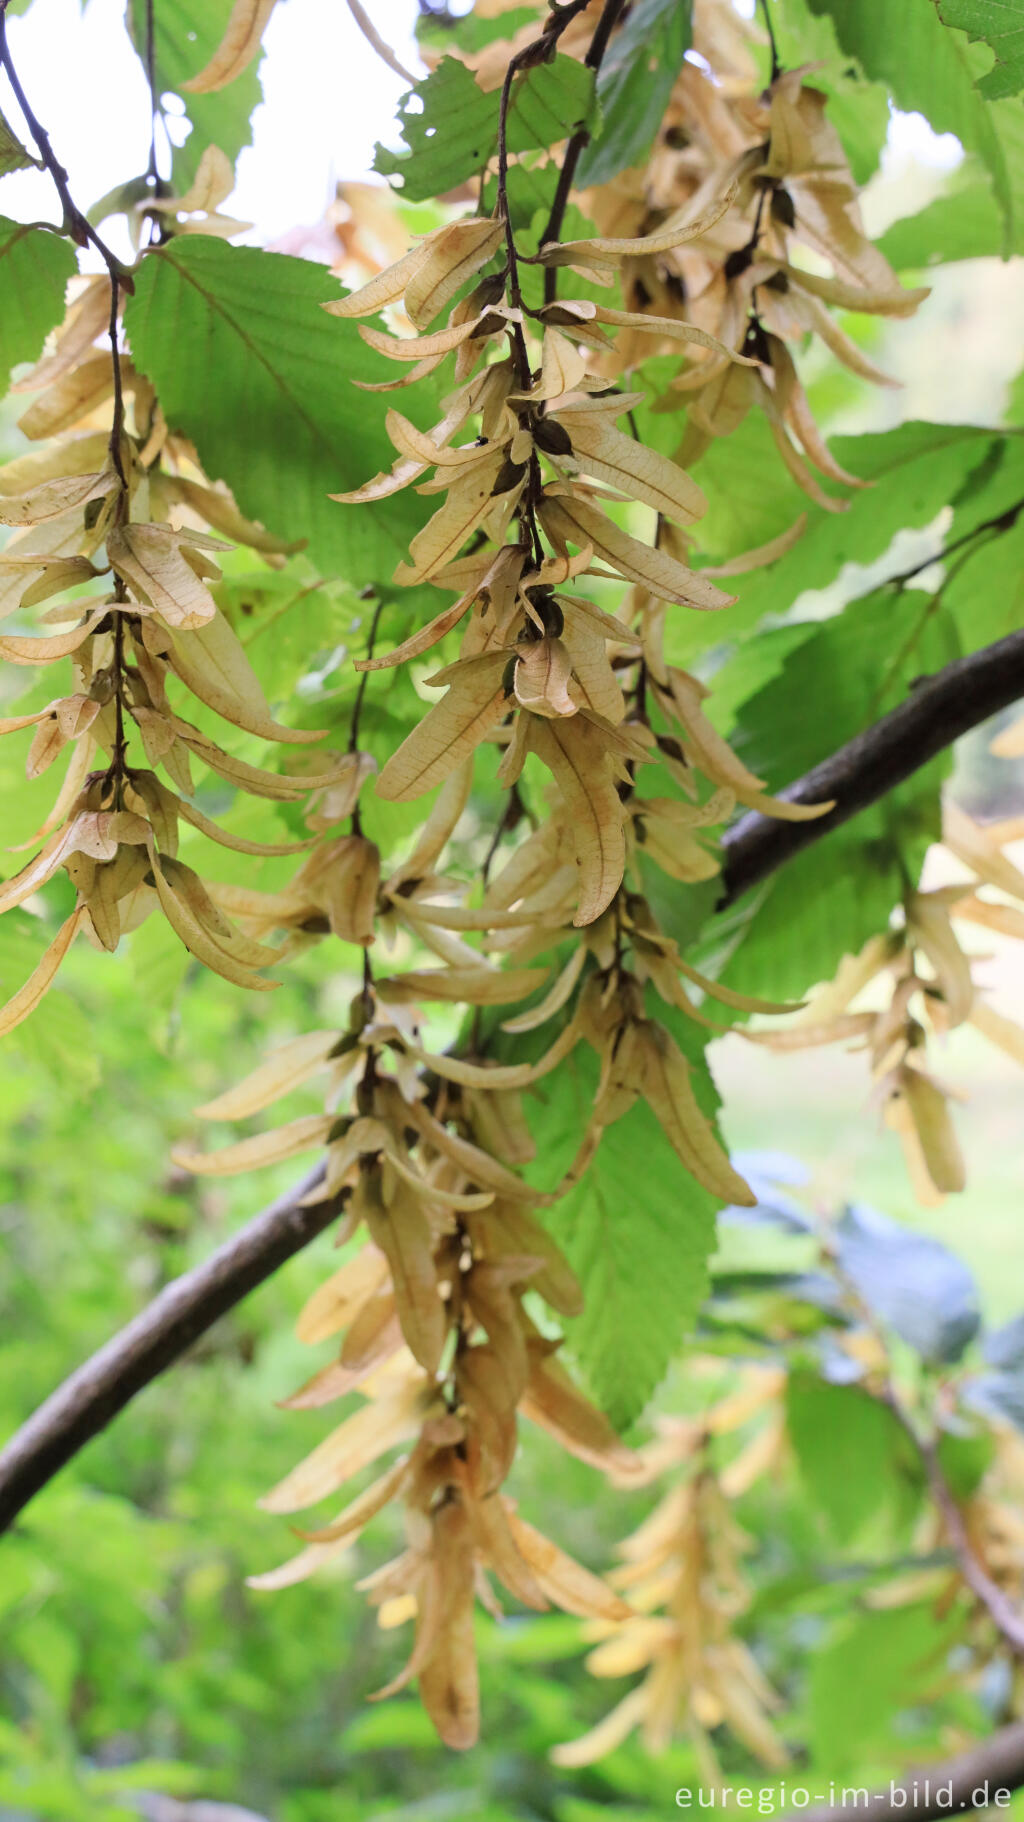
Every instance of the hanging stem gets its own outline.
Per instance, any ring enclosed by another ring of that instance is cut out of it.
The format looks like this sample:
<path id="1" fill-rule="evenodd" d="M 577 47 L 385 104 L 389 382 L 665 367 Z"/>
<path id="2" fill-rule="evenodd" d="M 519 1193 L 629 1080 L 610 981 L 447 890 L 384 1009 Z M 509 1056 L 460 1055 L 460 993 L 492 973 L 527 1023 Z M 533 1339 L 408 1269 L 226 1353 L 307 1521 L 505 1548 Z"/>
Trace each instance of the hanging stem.
<path id="1" fill-rule="evenodd" d="M 577 129 L 567 143 L 550 214 L 540 239 L 540 246 L 559 240 L 570 193 L 581 153 L 590 140 L 590 129 L 584 126 Z M 585 66 L 596 74 L 602 63 L 611 35 L 625 8 L 625 0 L 607 0 L 584 60 Z M 544 303 L 549 304 L 555 300 L 557 293 L 557 267 L 545 268 L 544 281 Z"/>
<path id="2" fill-rule="evenodd" d="M 771 67 L 770 84 L 774 83 L 780 74 L 782 69 L 778 54 L 777 43 L 770 8 L 770 0 L 761 0 L 765 23 L 770 45 L 771 59 Z"/>
<path id="3" fill-rule="evenodd" d="M 357 752 L 360 732 L 360 721 L 370 672 L 361 672 L 351 719 L 347 752 L 352 753 Z M 373 659 L 380 620 L 385 603 L 384 596 L 378 596 L 375 608 L 371 620 L 367 641 L 366 659 Z"/>
<path id="4" fill-rule="evenodd" d="M 559 40 L 571 22 L 585 10 L 590 0 L 570 0 L 551 15 L 544 32 L 510 59 L 502 86 L 499 108 L 497 189 L 496 212 L 504 227 L 509 302 L 514 310 L 523 311 L 518 251 L 512 225 L 508 199 L 508 119 L 516 76 L 553 58 Z M 524 543 L 529 546 L 537 566 L 543 559 L 543 548 L 536 520 L 536 508 L 542 489 L 540 466 L 535 452 L 531 454 L 526 488 L 517 514 Z M 550 218 L 560 226 L 579 152 L 590 134 L 583 129 L 569 141 Z M 622 11 L 626 0 L 608 0 L 584 61 L 595 71 L 602 60 L 610 33 Z M 532 382 L 529 354 L 521 321 L 508 326 L 519 389 L 528 391 Z M 547 302 L 547 286 L 552 273 L 545 273 L 545 298 Z M 544 239 L 558 238 L 549 227 Z M 570 169 L 565 169 L 572 153 Z"/>
<path id="5" fill-rule="evenodd" d="M 55 156 L 48 136 L 30 106 L 13 64 L 7 39 L 7 14 L 8 0 L 0 0 L 0 67 L 4 70 L 44 166 L 50 174 L 61 202 L 64 216 L 61 231 L 82 247 L 93 244 L 110 273 L 112 282 L 116 281 L 129 291 L 133 288 L 130 274 L 109 248 L 70 195 L 67 172 Z"/>
<path id="6" fill-rule="evenodd" d="M 145 43 L 145 65 L 150 97 L 151 131 L 149 159 L 146 175 L 156 186 L 159 182 L 156 146 L 156 126 L 158 114 L 155 68 L 155 33 L 154 0 L 146 0 Z"/>
<path id="7" fill-rule="evenodd" d="M 110 285 L 109 338 L 111 350 L 113 385 L 113 407 L 108 448 L 110 460 L 118 481 L 118 492 L 113 511 L 113 525 L 119 527 L 128 521 L 130 509 L 130 491 L 123 450 L 125 415 L 123 378 L 118 333 L 121 293 L 133 290 L 132 277 L 75 203 L 69 190 L 68 174 L 54 154 L 49 136 L 31 108 L 13 63 L 7 36 L 7 0 L 0 0 L 0 61 L 44 166 L 52 178 L 63 209 L 62 231 L 81 247 L 94 246 L 107 269 Z M 122 580 L 116 577 L 112 604 L 115 735 L 108 774 L 113 786 L 115 807 L 122 808 L 127 746 L 124 711 L 125 669 L 123 602 L 127 599 Z M 151 82 L 151 97 L 155 100 L 152 72 L 152 0 L 147 1 L 147 61 Z"/>
<path id="8" fill-rule="evenodd" d="M 347 748 L 348 754 L 355 754 L 358 749 L 361 717 L 370 673 L 364 670 L 360 675 L 351 720 Z M 369 660 L 373 656 L 381 617 L 385 603 L 384 596 L 378 595 L 368 634 L 366 656 Z M 351 815 L 350 822 L 351 834 L 362 835 L 361 811 L 357 801 Z M 364 976 L 369 967 L 368 956 L 364 955 Z"/>

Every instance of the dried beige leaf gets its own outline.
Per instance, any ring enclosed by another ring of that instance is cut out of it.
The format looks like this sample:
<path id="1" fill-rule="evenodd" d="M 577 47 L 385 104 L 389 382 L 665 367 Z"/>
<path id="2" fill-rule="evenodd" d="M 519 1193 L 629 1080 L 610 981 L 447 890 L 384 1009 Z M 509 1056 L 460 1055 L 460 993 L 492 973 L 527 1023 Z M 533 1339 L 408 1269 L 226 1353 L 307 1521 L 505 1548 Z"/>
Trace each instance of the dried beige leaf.
<path id="1" fill-rule="evenodd" d="M 950 1025 L 958 1025 L 970 1016 L 975 996 L 969 961 L 956 939 L 948 912 L 935 894 L 916 891 L 908 895 L 906 905 L 908 936 L 922 949 L 934 972 L 937 986 L 943 998 Z"/>
<path id="2" fill-rule="evenodd" d="M 233 190 L 235 182 L 234 168 L 225 153 L 217 145 L 209 145 L 203 150 L 192 185 L 179 197 L 156 198 L 148 205 L 167 214 L 216 211 Z"/>
<path id="3" fill-rule="evenodd" d="M 343 1483 L 417 1432 L 429 1406 L 430 1389 L 420 1378 L 400 1385 L 386 1396 L 369 1401 L 329 1435 L 284 1480 L 258 1502 L 269 1512 L 287 1514 L 315 1503 L 338 1490 Z"/>
<path id="4" fill-rule="evenodd" d="M 983 1000 L 975 999 L 968 1021 L 988 1039 L 995 1044 L 1016 1062 L 1024 1065 L 1024 1027 L 1003 1015 Z"/>
<path id="5" fill-rule="evenodd" d="M 52 662 L 71 655 L 91 636 L 107 611 L 105 603 L 88 614 L 84 620 L 70 632 L 49 637 L 24 637 L 16 635 L 0 636 L 0 657 L 18 665 L 34 665 Z"/>
<path id="6" fill-rule="evenodd" d="M 902 1098 L 909 1112 L 913 1128 L 928 1175 L 939 1195 L 963 1191 L 966 1180 L 965 1167 L 950 1113 L 947 1098 L 937 1084 L 918 1070 L 908 1067 L 903 1070 L 901 1080 Z"/>
<path id="7" fill-rule="evenodd" d="M 330 1337 L 347 1326 L 363 1303 L 386 1283 L 387 1260 L 371 1246 L 365 1246 L 315 1291 L 302 1310 L 296 1328 L 297 1338 L 309 1345 L 314 1345 Z"/>
<path id="8" fill-rule="evenodd" d="M 448 1323 L 445 1307 L 441 1300 L 434 1263 L 434 1238 L 422 1200 L 406 1184 L 391 1197 L 386 1207 L 374 1198 L 365 1198 L 364 1211 L 370 1237 L 388 1260 L 403 1337 L 413 1356 L 431 1375 L 437 1371 L 445 1343 Z"/>
<path id="9" fill-rule="evenodd" d="M 260 1067 L 235 1086 L 194 1111 L 199 1118 L 228 1121 L 246 1118 L 272 1104 L 305 1081 L 327 1062 L 330 1052 L 338 1042 L 337 1032 L 316 1031 L 305 1033 L 278 1047 Z"/>
<path id="10" fill-rule="evenodd" d="M 116 482 L 113 469 L 101 472 L 67 475 L 45 481 L 21 495 L 0 495 L 0 524 L 20 526 L 36 525 L 59 517 L 66 512 L 85 507 L 91 500 L 103 498 L 113 492 Z"/>
<path id="11" fill-rule="evenodd" d="M 408 1459 L 400 1459 L 345 1508 L 338 1518 L 325 1526 L 309 1532 L 298 1527 L 300 1535 L 315 1543 L 332 1543 L 344 1538 L 354 1538 L 374 1516 L 401 1491 L 410 1474 L 410 1465 Z"/>
<path id="12" fill-rule="evenodd" d="M 483 315 L 429 334 L 405 338 L 399 338 L 382 331 L 359 325 L 359 334 L 370 348 L 392 360 L 404 362 L 419 362 L 425 359 L 442 358 L 479 333 L 483 333 L 483 325 L 493 316 L 498 324 L 502 320 L 491 310 Z"/>
<path id="13" fill-rule="evenodd" d="M 753 1207 L 757 1198 L 734 1169 L 717 1141 L 710 1121 L 701 1111 L 692 1088 L 690 1066 L 669 1035 L 656 1025 L 644 1024 L 640 1049 L 643 1094 L 676 1152 L 692 1175 L 706 1188 L 726 1203 Z"/>
<path id="14" fill-rule="evenodd" d="M 707 511 L 707 501 L 701 489 L 676 464 L 637 440 L 618 431 L 599 414 L 561 409 L 555 419 L 569 434 L 575 456 L 581 467 L 670 519 L 688 523 L 702 516 Z"/>
<path id="15" fill-rule="evenodd" d="M 303 870 L 304 879 L 309 881 L 312 894 L 327 914 L 332 930 L 341 940 L 363 946 L 372 945 L 375 935 L 374 926 L 380 877 L 380 854 L 376 845 L 359 835 L 349 835 L 332 842 L 316 854 Z"/>
<path id="16" fill-rule="evenodd" d="M 570 720 L 536 721 L 530 732 L 531 745 L 557 782 L 567 808 L 579 872 L 579 899 L 574 922 L 578 927 L 593 922 L 610 903 L 621 882 L 625 864 L 624 809 L 616 789 L 605 741 L 599 728 L 579 715 Z"/>
<path id="17" fill-rule="evenodd" d="M 646 1470 L 641 1457 L 623 1443 L 604 1415 L 577 1388 L 566 1371 L 554 1357 L 535 1358 L 531 1364 L 529 1381 L 520 1406 L 523 1415 L 545 1429 L 569 1451 L 580 1459 L 598 1467 L 620 1485 L 633 1483 L 646 1478 Z"/>
<path id="18" fill-rule="evenodd" d="M 614 268 L 625 259 L 659 255 L 701 236 L 717 223 L 730 207 L 736 195 L 734 184 L 701 212 L 688 218 L 685 210 L 678 211 L 660 230 L 645 236 L 630 238 L 595 238 L 544 244 L 539 255 L 545 264 Z"/>
<path id="19" fill-rule="evenodd" d="M 151 524 L 130 524 L 111 532 L 107 542 L 111 564 L 133 589 L 137 598 L 154 610 L 169 626 L 192 631 L 214 618 L 216 608 L 212 595 L 186 559 L 184 552 L 189 545 L 199 546 L 201 534 L 176 532 L 168 526 Z M 216 550 L 229 548 L 219 540 L 202 540 Z"/>
<path id="20" fill-rule="evenodd" d="M 504 652 L 484 654 L 462 670 L 441 701 L 431 708 L 421 723 L 409 734 L 385 765 L 377 783 L 377 796 L 390 801 L 408 802 L 443 781 L 465 761 L 508 710 L 502 675 L 507 661 Z"/>
<path id="21" fill-rule="evenodd" d="M 168 923 L 187 949 L 207 967 L 235 984 L 254 991 L 271 991 L 280 983 L 263 979 L 253 973 L 252 966 L 235 959 L 225 947 L 214 940 L 165 877 L 162 865 L 154 850 L 152 872 L 153 882 Z"/>
<path id="22" fill-rule="evenodd" d="M 617 1621 L 628 1618 L 632 1611 L 628 1604 L 615 1595 L 606 1583 L 576 1562 L 506 1505 L 509 1525 L 517 1547 L 532 1571 L 541 1590 L 550 1601 L 565 1611 L 581 1617 Z"/>
<path id="23" fill-rule="evenodd" d="M 1015 898 L 1024 900 L 1024 874 L 1013 864 L 990 834 L 947 797 L 943 803 L 943 822 L 942 837 L 944 845 L 981 880 Z"/>
<path id="24" fill-rule="evenodd" d="M 503 240 L 504 226 L 501 221 L 469 217 L 451 224 L 434 237 L 426 257 L 407 282 L 404 297 L 405 309 L 411 321 L 419 328 L 426 327 L 451 301 L 464 283 L 487 263 Z"/>
<path id="25" fill-rule="evenodd" d="M 194 1152 L 180 1146 L 172 1151 L 174 1162 L 181 1168 L 198 1174 L 220 1176 L 236 1175 L 282 1161 L 323 1143 L 333 1123 L 332 1115 L 312 1115 L 302 1117 L 273 1130 L 244 1140 L 216 1152 L 204 1153 Z"/>
<path id="26" fill-rule="evenodd" d="M 6 1035 L 31 1014 L 41 1002 L 56 976 L 61 963 L 82 924 L 85 912 L 80 905 L 63 924 L 27 981 L 0 1009 L 0 1036 Z"/>
<path id="27" fill-rule="evenodd" d="M 438 643 L 458 624 L 477 598 L 477 590 L 469 591 L 425 626 L 420 628 L 399 646 L 382 656 L 356 661 L 355 669 L 360 672 L 391 668 L 421 655 Z"/>
<path id="28" fill-rule="evenodd" d="M 605 1757 L 626 1740 L 631 1732 L 644 1720 L 648 1705 L 647 1690 L 642 1686 L 631 1691 L 598 1723 L 584 1735 L 574 1741 L 553 1746 L 549 1755 L 553 1763 L 563 1768 L 580 1768 L 588 1766 Z"/>
<path id="29" fill-rule="evenodd" d="M 703 610 L 717 610 L 733 604 L 736 597 L 724 593 L 702 575 L 686 568 L 664 552 L 646 546 L 623 531 L 595 506 L 579 498 L 555 497 L 546 492 L 539 509 L 541 520 L 559 548 L 570 542 L 578 545 L 590 543 L 596 555 L 623 577 L 648 589 L 654 597 Z"/>
<path id="30" fill-rule="evenodd" d="M 516 660 L 513 681 L 514 696 L 523 708 L 546 719 L 556 719 L 575 715 L 579 706 L 568 691 L 573 667 L 571 653 L 560 638 L 545 637 L 520 647 L 520 655 Z"/>
<path id="31" fill-rule="evenodd" d="M 235 80 L 259 53 L 264 31 L 274 8 L 275 0 L 235 0 L 222 41 L 208 64 L 196 75 L 182 84 L 183 90 L 188 93 L 205 94 L 219 90 Z"/>
<path id="32" fill-rule="evenodd" d="M 502 466 L 502 453 L 498 450 L 459 475 L 452 483 L 445 502 L 412 541 L 410 548 L 411 564 L 398 564 L 393 578 L 404 585 L 410 585 L 438 575 L 453 558 L 492 508 L 494 501 L 494 487 Z"/>

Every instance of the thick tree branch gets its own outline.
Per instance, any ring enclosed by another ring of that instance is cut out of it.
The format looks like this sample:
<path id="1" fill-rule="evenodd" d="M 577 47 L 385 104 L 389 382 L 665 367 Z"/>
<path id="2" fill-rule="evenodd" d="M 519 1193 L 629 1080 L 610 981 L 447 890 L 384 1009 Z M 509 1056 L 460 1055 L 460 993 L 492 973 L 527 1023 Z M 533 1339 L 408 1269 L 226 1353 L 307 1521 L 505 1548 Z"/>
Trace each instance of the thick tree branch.
<path id="1" fill-rule="evenodd" d="M 796 854 L 885 795 L 972 728 L 1024 696 L 1024 632 L 1016 632 L 950 665 L 917 685 L 906 701 L 779 794 L 796 804 L 835 800 L 833 811 L 810 822 L 785 823 L 751 811 L 723 836 L 723 894 L 718 907 L 724 908 Z"/>
<path id="2" fill-rule="evenodd" d="M 996 1793 L 1024 1787 L 1024 1723 L 1017 1722 L 996 1732 L 966 1752 L 948 1760 L 916 1768 L 881 1791 L 846 1790 L 846 1801 L 795 1810 L 788 1822 L 849 1822 L 852 1815 L 870 1816 L 872 1822 L 927 1822 L 962 1812 L 983 1809 L 994 1801 Z"/>
<path id="3" fill-rule="evenodd" d="M 330 1224 L 339 1210 L 336 1197 L 304 1207 L 301 1199 L 323 1179 L 322 1164 L 260 1213 L 199 1266 L 168 1284 L 146 1308 L 79 1368 L 33 1414 L 0 1453 L 0 1531 L 4 1531 L 33 1496 L 147 1384 L 178 1359 L 217 1320 Z"/>

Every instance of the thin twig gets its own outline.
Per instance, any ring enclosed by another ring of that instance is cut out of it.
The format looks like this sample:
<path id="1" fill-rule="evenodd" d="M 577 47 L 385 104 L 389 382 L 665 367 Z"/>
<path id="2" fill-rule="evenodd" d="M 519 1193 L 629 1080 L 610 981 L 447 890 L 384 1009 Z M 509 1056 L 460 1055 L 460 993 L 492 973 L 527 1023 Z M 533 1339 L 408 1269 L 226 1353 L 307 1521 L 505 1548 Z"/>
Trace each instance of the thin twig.
<path id="1" fill-rule="evenodd" d="M 347 751 L 354 754 L 358 749 L 361 717 L 370 673 L 364 670 L 360 676 L 351 718 Z M 380 620 L 385 604 L 384 596 L 379 596 L 371 620 L 367 640 L 366 659 L 373 659 Z"/>
<path id="2" fill-rule="evenodd" d="M 1024 509 L 1024 500 L 1020 500 L 999 514 L 981 522 L 945 545 L 943 549 L 920 560 L 905 570 L 885 579 L 883 586 L 902 588 L 904 584 L 935 564 L 940 563 L 975 540 L 991 532 L 998 534 L 1012 529 Z"/>
<path id="3" fill-rule="evenodd" d="M 132 289 L 131 275 L 109 248 L 70 196 L 67 172 L 55 156 L 48 136 L 30 107 L 12 61 L 7 38 L 7 0 L 0 0 L 0 66 L 6 74 L 44 166 L 50 174 L 61 202 L 64 216 L 61 230 L 82 247 L 90 243 L 95 247 L 111 275 L 112 282 L 116 281 L 128 290 Z"/>
<path id="4" fill-rule="evenodd" d="M 150 98 L 151 133 L 149 158 L 146 175 L 155 185 L 159 184 L 159 173 L 156 146 L 156 126 L 158 115 L 155 63 L 155 33 L 154 0 L 146 0 L 145 39 L 145 65 Z"/>
<path id="5" fill-rule="evenodd" d="M 782 66 L 778 55 L 777 42 L 770 7 L 770 0 L 762 0 L 762 8 L 771 51 L 771 67 L 770 84 L 774 84 L 781 72 Z"/>
<path id="6" fill-rule="evenodd" d="M 47 133 L 31 108 L 15 68 L 7 38 L 7 0 L 0 0 L 0 61 L 44 165 L 52 178 L 63 209 L 62 231 L 83 249 L 92 243 L 104 261 L 110 282 L 110 305 L 108 327 L 112 363 L 113 405 L 108 451 L 119 486 L 113 513 L 113 525 L 120 528 L 130 515 L 130 489 L 124 459 L 125 402 L 118 329 L 121 293 L 133 289 L 132 277 L 75 203 L 70 193 L 67 172 L 55 156 Z M 126 741 L 124 723 L 124 616 L 121 610 L 126 594 L 122 578 L 116 576 L 112 605 L 114 660 L 115 737 L 108 775 L 113 786 L 115 807 L 122 808 L 126 765 Z M 146 49 L 152 75 L 152 39 Z"/>
<path id="7" fill-rule="evenodd" d="M 585 10 L 590 0 L 572 0 L 552 13 L 543 32 L 513 56 L 506 67 L 499 104 L 496 212 L 504 227 L 509 305 L 521 313 L 524 307 L 519 272 L 519 259 L 508 199 L 508 121 L 515 80 L 520 74 L 549 60 L 554 54 L 559 40 L 571 22 Z M 536 517 L 536 507 L 542 493 L 541 467 L 535 451 L 530 452 L 527 484 L 517 512 L 522 539 L 530 548 L 538 568 L 543 558 L 543 548 Z M 508 330 L 520 390 L 528 392 L 532 381 L 529 353 L 521 320 L 511 323 Z M 615 19 L 625 0 L 606 0 L 605 14 L 598 25 L 585 61 L 596 70 Z M 596 64 L 591 62 L 595 44 L 599 45 Z M 564 169 L 560 174 L 556 200 L 563 183 Z"/>
<path id="8" fill-rule="evenodd" d="M 418 79 L 405 68 L 390 45 L 381 37 L 365 9 L 359 0 L 346 0 L 349 10 L 357 26 L 376 53 L 389 68 L 403 80 L 414 86 Z"/>
<path id="9" fill-rule="evenodd" d="M 361 719 L 370 673 L 364 670 L 360 675 L 351 719 L 347 749 L 351 756 L 358 751 Z M 366 659 L 372 659 L 374 652 L 381 617 L 385 603 L 384 595 L 380 595 L 377 599 L 368 634 L 366 654 Z M 363 832 L 360 804 L 357 799 L 350 816 L 350 830 L 353 835 L 361 836 Z M 364 951 L 364 978 L 369 968 L 368 953 Z"/>
<path id="10" fill-rule="evenodd" d="M 584 126 L 578 129 L 567 142 L 551 211 L 539 242 L 540 247 L 560 239 L 566 209 L 580 156 L 590 139 L 590 129 Z M 626 0 L 607 0 L 584 60 L 585 65 L 596 75 L 601 66 L 612 33 L 624 10 Z M 557 294 L 557 267 L 547 266 L 544 277 L 544 301 L 546 305 L 554 301 Z"/>
<path id="11" fill-rule="evenodd" d="M 943 1471 L 934 1441 L 922 1433 L 890 1382 L 884 1394 L 884 1400 L 912 1444 L 924 1468 L 930 1493 L 940 1516 L 961 1577 L 987 1612 L 1014 1656 L 1024 1658 L 1024 1616 L 988 1573 L 974 1552 L 960 1508 Z"/>

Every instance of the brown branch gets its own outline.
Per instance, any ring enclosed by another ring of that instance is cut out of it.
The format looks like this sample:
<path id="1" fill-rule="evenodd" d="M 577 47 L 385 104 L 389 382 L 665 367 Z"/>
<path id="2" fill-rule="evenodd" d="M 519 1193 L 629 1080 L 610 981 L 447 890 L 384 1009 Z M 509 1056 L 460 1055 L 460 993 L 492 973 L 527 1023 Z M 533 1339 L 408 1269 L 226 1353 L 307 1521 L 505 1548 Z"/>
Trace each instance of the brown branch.
<path id="1" fill-rule="evenodd" d="M 990 1576 L 976 1554 L 970 1540 L 961 1510 L 942 1468 L 935 1443 L 931 1438 L 923 1435 L 891 1385 L 887 1389 L 885 1400 L 914 1448 L 924 1468 L 930 1493 L 941 1519 L 962 1579 L 989 1615 L 1011 1652 L 1019 1658 L 1024 1658 L 1024 1615 Z"/>
<path id="2" fill-rule="evenodd" d="M 168 1284 L 148 1306 L 68 1378 L 25 1423 L 0 1454 L 0 1533 L 7 1528 L 31 1498 L 95 1435 L 111 1421 L 141 1389 L 182 1356 L 210 1326 L 326 1228 L 336 1216 L 340 1204 L 335 1197 L 304 1207 L 301 1199 L 324 1178 L 322 1164 L 264 1210 L 199 1266 Z"/>
<path id="3" fill-rule="evenodd" d="M 95 247 L 107 268 L 113 285 L 129 290 L 133 288 L 130 270 L 117 258 L 73 200 L 68 187 L 68 174 L 54 154 L 48 135 L 30 107 L 12 60 L 7 39 L 7 9 L 9 0 L 0 0 L 0 67 L 4 70 L 44 166 L 51 176 L 62 206 L 63 218 L 61 230 L 82 248 L 90 243 Z"/>
<path id="4" fill-rule="evenodd" d="M 929 1822 L 965 1811 L 983 1810 L 995 1801 L 996 1793 L 1011 1792 L 1024 1786 L 1024 1723 L 1018 1721 L 994 1733 L 969 1750 L 950 1759 L 912 1769 L 904 1777 L 875 1792 L 848 1788 L 843 1794 L 846 1800 L 797 1810 L 780 1822 L 832 1822 L 851 1822 L 851 1815 L 869 1816 L 872 1822 Z"/>
<path id="5" fill-rule="evenodd" d="M 919 1427 L 918 1421 L 897 1390 L 890 1365 L 879 1399 L 887 1406 L 908 1439 L 923 1468 L 929 1492 L 943 1526 L 961 1578 L 987 1612 L 1013 1655 L 1024 1658 L 1024 1614 L 989 1575 L 974 1549 L 959 1504 L 942 1467 L 936 1436 Z M 885 1330 L 842 1264 L 840 1252 L 832 1236 L 823 1241 L 823 1262 L 842 1290 L 850 1317 L 872 1333 L 883 1357 L 888 1359 L 889 1347 Z"/>
<path id="6" fill-rule="evenodd" d="M 591 139 L 589 128 L 583 126 L 569 138 L 563 158 L 551 211 L 539 241 L 539 248 L 550 242 L 560 239 L 563 221 L 580 155 Z M 611 35 L 624 10 L 625 0 L 607 0 L 584 59 L 585 66 L 596 75 L 603 61 Z M 544 275 L 544 305 L 552 303 L 557 295 L 558 267 L 548 266 Z"/>
<path id="7" fill-rule="evenodd" d="M 802 850 L 883 797 L 965 733 L 1024 696 L 1024 632 L 1017 632 L 949 665 L 935 675 L 921 680 L 904 702 L 779 794 L 788 801 L 807 804 L 834 800 L 834 810 L 810 822 L 785 823 L 751 811 L 723 836 L 723 892 L 718 909 L 723 909 Z"/>

